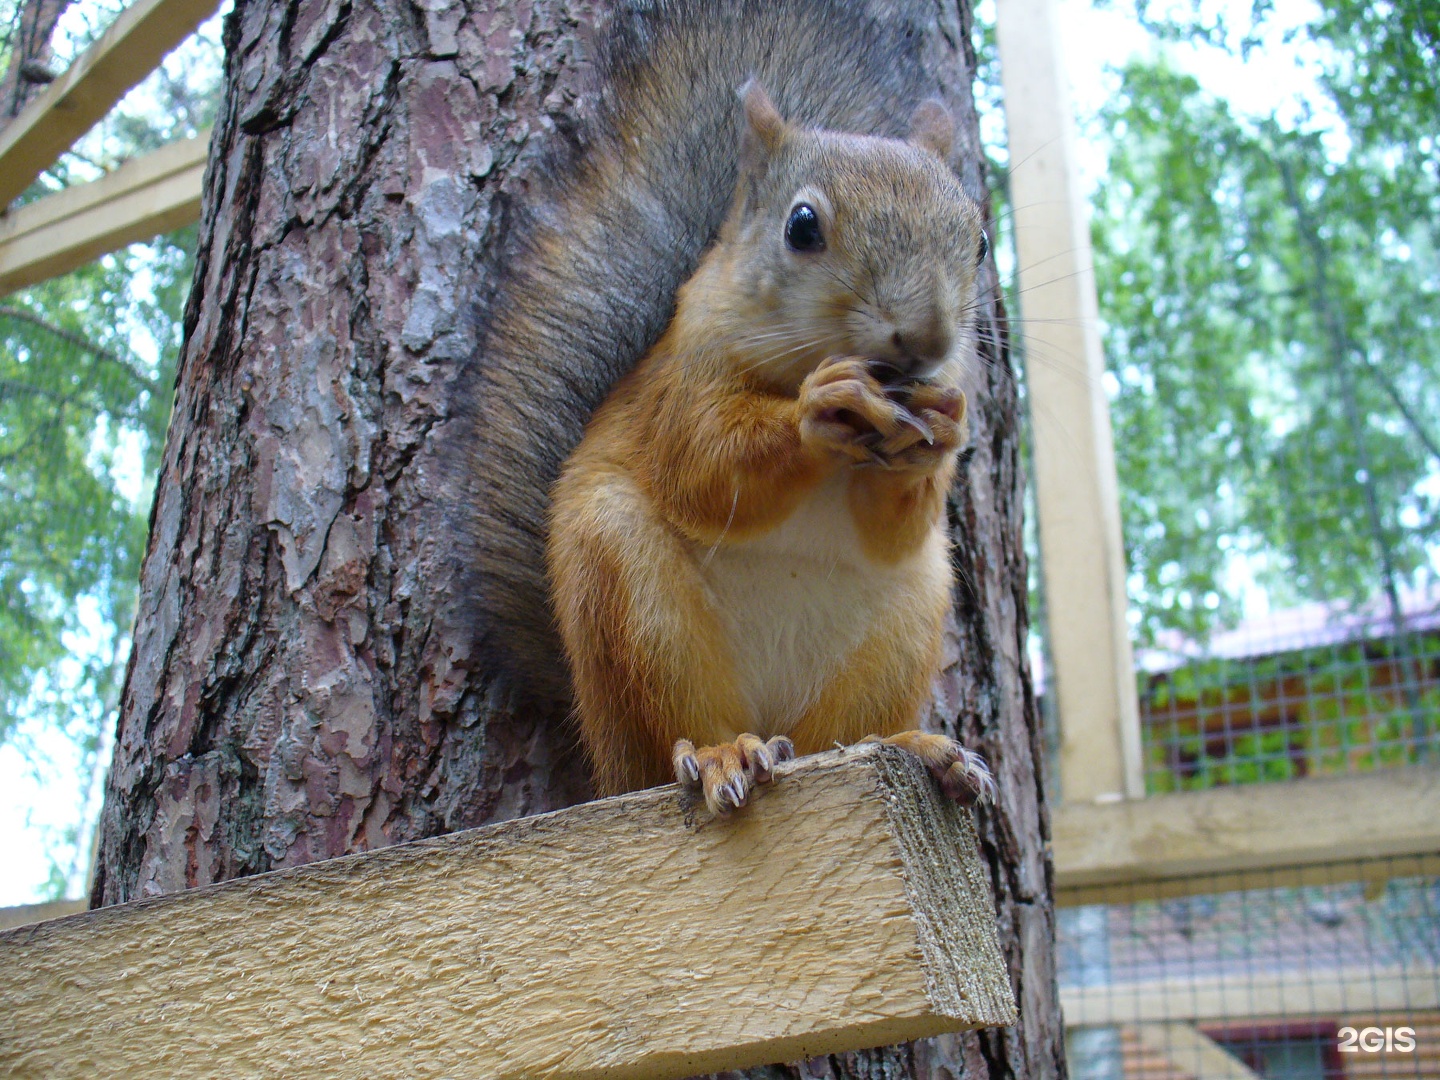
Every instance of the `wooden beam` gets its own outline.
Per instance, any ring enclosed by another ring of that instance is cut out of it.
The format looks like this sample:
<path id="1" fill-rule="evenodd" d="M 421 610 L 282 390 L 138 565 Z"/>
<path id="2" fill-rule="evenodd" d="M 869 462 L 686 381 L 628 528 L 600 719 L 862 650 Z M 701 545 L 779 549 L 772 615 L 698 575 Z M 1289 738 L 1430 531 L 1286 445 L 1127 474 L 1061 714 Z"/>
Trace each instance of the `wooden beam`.
<path id="1" fill-rule="evenodd" d="M 1058 904 L 1127 902 L 1234 889 L 1364 880 L 1371 876 L 1433 873 L 1440 862 L 1440 768 L 1419 766 L 1355 775 L 1217 788 L 1201 792 L 1171 794 L 1111 805 L 1064 804 L 1052 816 Z"/>
<path id="2" fill-rule="evenodd" d="M 1141 1044 L 1149 1050 L 1162 1056 L 1172 1065 L 1188 1075 L 1206 1080 L 1265 1080 L 1214 1040 L 1190 1024 L 1177 1022 L 1137 1024 L 1135 1030 Z"/>
<path id="3" fill-rule="evenodd" d="M 1015 1021 L 1010 985 L 995 935 L 995 915 L 969 812 L 947 803 L 917 760 L 885 746 L 813 756 L 782 768 L 777 782 L 734 818 L 715 820 L 673 785 L 482 829 L 97 911 L 0 935 L 0 1074 L 51 1077 L 301 1075 L 309 1077 L 676 1078 Z"/>
<path id="4" fill-rule="evenodd" d="M 7 206 L 80 137 L 99 121 L 129 90 L 149 74 L 167 54 L 218 8 L 218 0 L 136 0 L 117 17 L 105 34 L 72 63 L 70 67 L 0 132 L 0 207 Z"/>
<path id="5" fill-rule="evenodd" d="M 1325 887 L 1357 881 L 1366 885 L 1365 898 L 1372 901 L 1379 898 L 1390 881 L 1399 878 L 1440 876 L 1440 853 L 1425 855 L 1293 865 L 1285 853 L 1276 853 L 1272 867 L 1166 878 L 1140 878 L 1107 884 L 1069 887 L 1057 876 L 1056 906 L 1069 907 L 1097 904 L 1131 904 L 1238 891 L 1283 888 Z"/>
<path id="6" fill-rule="evenodd" d="M 11 906 L 0 908 L 0 930 L 55 919 L 85 911 L 88 904 L 83 900 L 63 900 L 35 904 Z"/>
<path id="7" fill-rule="evenodd" d="M 1074 132 L 1054 0 L 1000 0 L 996 13 L 1010 163 L 1009 192 L 1018 259 L 1019 315 L 1032 438 L 1032 453 L 1051 672 L 1046 677 L 1057 704 L 1060 724 L 1060 790 L 1067 803 L 1143 797 L 1138 706 L 1127 616 L 1126 582 L 1112 432 L 1102 378 L 1104 368 L 1086 210 L 1075 179 Z"/>
<path id="8" fill-rule="evenodd" d="M 0 218 L 0 296 L 78 268 L 111 251 L 191 223 L 198 219 L 210 131 L 195 138 L 182 140 L 126 163 L 96 182 L 76 186 L 34 202 Z"/>
<path id="9" fill-rule="evenodd" d="M 1183 1021 L 1200 1022 L 1338 1016 L 1385 1012 L 1416 1013 L 1440 1008 L 1440 970 L 1417 966 L 1409 968 L 1322 967 L 1278 973 L 1244 972 L 1225 977 L 1181 978 L 1060 990 L 1066 1027 L 1105 1026 Z"/>

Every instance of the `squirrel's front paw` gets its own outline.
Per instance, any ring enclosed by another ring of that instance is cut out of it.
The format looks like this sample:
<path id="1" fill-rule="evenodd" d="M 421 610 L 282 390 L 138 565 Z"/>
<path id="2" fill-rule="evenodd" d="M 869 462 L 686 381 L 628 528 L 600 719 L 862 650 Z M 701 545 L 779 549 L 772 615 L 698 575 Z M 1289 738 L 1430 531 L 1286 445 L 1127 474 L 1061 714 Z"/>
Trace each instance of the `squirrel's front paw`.
<path id="1" fill-rule="evenodd" d="M 940 783 L 945 796 L 964 805 L 993 803 L 996 792 L 995 781 L 984 759 L 954 740 L 942 735 L 912 730 L 886 737 L 868 736 L 866 742 L 880 742 L 899 747 L 918 756 Z"/>
<path id="2" fill-rule="evenodd" d="M 960 390 L 922 382 L 890 381 L 895 368 L 883 361 L 851 357 L 828 358 L 801 384 L 801 442 L 814 450 L 832 453 L 857 462 L 896 468 L 930 468 L 959 450 L 965 438 L 966 398 Z"/>
<path id="3" fill-rule="evenodd" d="M 935 438 L 932 429 L 904 405 L 896 401 L 878 377 L 875 362 L 857 357 L 830 357 L 806 377 L 799 390 L 801 443 L 812 450 L 857 461 L 888 465 L 888 448 L 900 447 Z"/>
<path id="4" fill-rule="evenodd" d="M 898 438 L 881 443 L 877 448 L 891 466 L 929 468 L 961 450 L 966 438 L 967 399 L 961 390 L 923 382 L 911 382 L 887 386 L 887 396 L 897 404 L 903 407 L 925 428 L 928 435 L 923 438 L 915 434 L 915 429 L 908 429 Z"/>
<path id="5" fill-rule="evenodd" d="M 713 814 L 724 815 L 743 806 L 755 784 L 771 782 L 774 764 L 792 759 L 795 755 L 793 743 L 786 736 L 776 736 L 765 742 L 754 734 L 741 734 L 734 742 L 697 749 L 690 740 L 678 739 L 672 753 L 677 782 L 686 787 L 702 787 L 707 806 Z"/>

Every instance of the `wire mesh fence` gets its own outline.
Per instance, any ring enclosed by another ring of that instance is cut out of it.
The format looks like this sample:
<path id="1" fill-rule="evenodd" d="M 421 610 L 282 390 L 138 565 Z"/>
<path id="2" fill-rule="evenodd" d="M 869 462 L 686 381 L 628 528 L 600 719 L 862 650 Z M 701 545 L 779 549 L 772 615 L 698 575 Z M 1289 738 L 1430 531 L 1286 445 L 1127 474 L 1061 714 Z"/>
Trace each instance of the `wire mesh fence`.
<path id="1" fill-rule="evenodd" d="M 1440 758 L 1440 595 L 1413 590 L 1400 594 L 1399 618 L 1382 605 L 1305 604 L 1213 634 L 1204 648 L 1191 654 L 1154 648 L 1143 654 L 1139 687 L 1146 786 L 1153 793 L 1235 783 L 1262 782 L 1400 766 Z"/>
<path id="2" fill-rule="evenodd" d="M 1067 908 L 1060 913 L 1058 963 L 1073 1077 L 1089 1080 L 1335 1080 L 1365 1077 L 1431 1079 L 1440 1076 L 1440 857 L 1387 859 L 1273 870 L 1253 875 L 1251 887 L 1218 891 L 1220 879 L 1187 881 L 1192 894 L 1180 896 L 1152 881 L 1128 885 L 1124 902 Z"/>

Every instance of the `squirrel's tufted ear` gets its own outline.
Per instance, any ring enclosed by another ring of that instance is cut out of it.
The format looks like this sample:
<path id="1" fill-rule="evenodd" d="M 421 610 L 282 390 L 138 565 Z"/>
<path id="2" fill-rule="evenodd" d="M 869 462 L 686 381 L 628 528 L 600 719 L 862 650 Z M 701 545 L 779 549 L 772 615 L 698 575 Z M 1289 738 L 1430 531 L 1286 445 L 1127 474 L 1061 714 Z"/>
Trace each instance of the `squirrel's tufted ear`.
<path id="1" fill-rule="evenodd" d="M 907 141 L 915 146 L 931 150 L 944 161 L 948 161 L 953 146 L 955 127 L 952 115 L 943 103 L 933 97 L 921 102 L 912 113 Z"/>
<path id="2" fill-rule="evenodd" d="M 739 90 L 743 103 L 745 122 L 741 138 L 741 164 L 747 170 L 753 170 L 761 166 L 782 145 L 788 130 L 787 124 L 757 79 L 751 78 Z"/>

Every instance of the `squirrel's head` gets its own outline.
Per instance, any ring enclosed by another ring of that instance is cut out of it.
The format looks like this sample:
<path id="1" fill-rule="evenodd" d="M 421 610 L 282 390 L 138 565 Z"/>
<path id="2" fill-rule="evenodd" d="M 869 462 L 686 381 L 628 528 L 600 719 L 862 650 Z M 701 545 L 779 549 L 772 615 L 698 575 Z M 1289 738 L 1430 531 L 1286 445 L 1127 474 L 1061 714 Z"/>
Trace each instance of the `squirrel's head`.
<path id="1" fill-rule="evenodd" d="M 716 249 L 714 270 L 730 277 L 724 293 L 737 306 L 735 323 L 747 366 L 768 381 L 794 387 L 828 355 L 859 355 L 885 359 L 910 378 L 943 378 L 973 356 L 977 273 L 988 249 L 980 211 L 946 163 L 954 134 L 952 116 L 938 101 L 925 101 L 914 111 L 907 139 L 895 140 L 803 129 L 788 124 L 759 85 L 752 81 L 742 91 L 744 108 L 737 193 Z"/>

